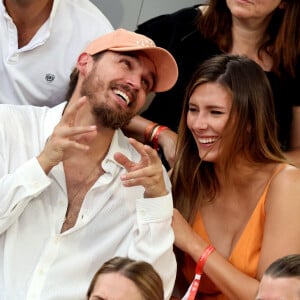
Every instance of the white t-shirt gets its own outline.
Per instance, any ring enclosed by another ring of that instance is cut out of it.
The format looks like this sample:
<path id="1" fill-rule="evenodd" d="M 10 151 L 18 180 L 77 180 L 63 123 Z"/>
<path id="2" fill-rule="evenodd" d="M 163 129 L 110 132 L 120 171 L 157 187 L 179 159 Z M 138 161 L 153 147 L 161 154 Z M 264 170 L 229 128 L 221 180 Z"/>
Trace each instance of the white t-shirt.
<path id="1" fill-rule="evenodd" d="M 88 43 L 95 38 L 100 36 L 113 30 L 112 26 L 108 20 L 97 7 L 88 0 L 54 0 L 50 17 L 41 27 L 29 43 L 18 50 L 18 40 L 17 29 L 11 18 L 8 14 L 2 1 L 0 0 L 0 103 L 19 104 L 30 104 L 40 106 L 53 106 L 66 100 L 65 95 L 68 89 L 70 74 L 76 64 L 78 57 Z"/>
<path id="2" fill-rule="evenodd" d="M 138 161 L 140 157 L 120 129 L 115 132 L 109 151 L 101 165 L 104 172 L 85 196 L 75 227 L 60 233 L 67 209 L 67 192 L 63 167 L 61 162 L 46 175 L 35 157 L 41 152 L 47 139 L 61 116 L 65 103 L 52 108 L 14 105 L 0 105 L 0 284 L 0 300 L 84 300 L 90 282 L 97 269 L 107 260 L 115 256 L 127 256 L 131 258 L 145 260 L 152 264 L 163 279 L 165 294 L 165 299 L 169 299 L 174 284 L 176 273 L 176 262 L 173 250 L 174 236 L 171 225 L 173 206 L 171 191 L 166 196 L 155 198 L 143 198 L 144 188 L 140 186 L 134 187 L 123 187 L 120 177 L 126 170 L 113 159 L 114 152 L 120 151 L 133 161 Z M 170 190 L 170 182 L 165 170 L 166 187 Z"/>

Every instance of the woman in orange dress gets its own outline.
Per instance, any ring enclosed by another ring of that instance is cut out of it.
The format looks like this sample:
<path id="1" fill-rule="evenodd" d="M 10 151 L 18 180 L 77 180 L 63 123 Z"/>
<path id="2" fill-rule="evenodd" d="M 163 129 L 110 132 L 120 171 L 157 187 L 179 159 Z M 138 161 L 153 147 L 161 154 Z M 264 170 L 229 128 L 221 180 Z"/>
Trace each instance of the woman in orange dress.
<path id="1" fill-rule="evenodd" d="M 260 66 L 252 60 L 242 56 L 224 54 L 209 59 L 198 68 L 187 89 L 186 97 L 180 123 L 175 163 L 171 176 L 175 206 L 173 225 L 176 246 L 180 251 L 178 257 L 178 283 L 182 283 L 182 277 L 186 282 L 184 292 L 193 281 L 197 262 L 202 274 L 196 299 L 254 299 L 264 270 L 277 258 L 293 253 L 300 253 L 300 170 L 288 162 L 281 151 L 277 137 L 273 98 L 269 83 L 265 74 Z M 173 295 L 178 291 L 177 297 L 182 298 L 177 284 Z M 188 292 L 184 299 L 193 299 Z"/>

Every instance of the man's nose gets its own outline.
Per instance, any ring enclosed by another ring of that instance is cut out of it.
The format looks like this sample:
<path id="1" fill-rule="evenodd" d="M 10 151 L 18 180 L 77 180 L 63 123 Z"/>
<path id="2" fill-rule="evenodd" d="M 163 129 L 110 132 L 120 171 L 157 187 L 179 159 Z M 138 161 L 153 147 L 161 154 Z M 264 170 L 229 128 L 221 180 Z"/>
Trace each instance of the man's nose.
<path id="1" fill-rule="evenodd" d="M 139 89 L 141 86 L 142 79 L 141 75 L 140 75 L 136 73 L 132 73 L 129 75 L 128 76 L 126 80 L 126 83 L 130 86 L 135 89 Z"/>

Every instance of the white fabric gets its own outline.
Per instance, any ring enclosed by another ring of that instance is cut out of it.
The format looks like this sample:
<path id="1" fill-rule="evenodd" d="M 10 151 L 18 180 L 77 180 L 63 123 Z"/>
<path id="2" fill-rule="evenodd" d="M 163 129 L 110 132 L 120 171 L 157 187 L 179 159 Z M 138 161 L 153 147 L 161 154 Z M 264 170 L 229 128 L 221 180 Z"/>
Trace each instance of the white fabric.
<path id="1" fill-rule="evenodd" d="M 3 0 L 0 0 L 0 103 L 19 104 L 29 104 L 41 106 L 53 106 L 66 100 L 65 95 L 68 88 L 70 74 L 76 64 L 78 57 L 88 43 L 95 38 L 113 30 L 112 26 L 108 20 L 97 7 L 88 0 L 54 0 L 52 11 L 48 20 L 43 25 L 28 44 L 18 50 L 18 44 L 17 29 L 11 18 L 8 14 L 3 4 Z"/>
<path id="2" fill-rule="evenodd" d="M 98 180 L 86 195 L 75 227 L 60 234 L 67 207 L 67 192 L 62 164 L 58 165 L 46 176 L 35 157 L 40 153 L 49 135 L 60 118 L 65 102 L 53 108 L 7 105 L 0 105 L 0 277 L 0 300 L 84 300 L 89 283 L 93 275 L 103 262 L 116 255 L 145 260 L 151 263 L 163 279 L 165 291 L 165 299 L 169 299 L 174 284 L 176 271 L 176 262 L 172 247 L 174 236 L 171 226 L 173 207 L 171 192 L 165 197 L 143 199 L 143 187 L 123 187 L 119 178 L 126 170 L 113 160 L 113 154 L 119 150 L 136 162 L 140 156 L 128 142 L 121 131 L 117 129 L 108 153 L 102 164 L 105 173 Z M 168 189 L 170 190 L 170 182 L 165 170 L 165 178 Z"/>

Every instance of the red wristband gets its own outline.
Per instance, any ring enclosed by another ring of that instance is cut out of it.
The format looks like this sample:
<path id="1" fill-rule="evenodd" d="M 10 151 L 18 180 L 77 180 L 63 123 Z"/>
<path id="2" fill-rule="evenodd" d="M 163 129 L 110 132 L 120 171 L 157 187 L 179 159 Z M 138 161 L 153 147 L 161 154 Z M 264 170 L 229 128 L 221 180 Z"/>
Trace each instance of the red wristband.
<path id="1" fill-rule="evenodd" d="M 202 254 L 197 263 L 197 265 L 195 271 L 196 274 L 202 274 L 203 272 L 203 268 L 205 264 L 208 257 L 215 249 L 212 245 L 208 245 L 204 250 L 203 254 Z"/>
<path id="2" fill-rule="evenodd" d="M 200 257 L 196 266 L 195 272 L 195 276 L 193 281 L 189 288 L 187 294 L 181 299 L 194 300 L 198 291 L 199 286 L 202 273 L 203 273 L 203 268 L 206 262 L 208 257 L 215 249 L 212 245 L 208 245 L 204 250 L 203 254 Z"/>
<path id="3" fill-rule="evenodd" d="M 164 126 L 160 125 L 156 130 L 152 138 L 152 144 L 154 149 L 157 150 L 158 150 L 159 146 L 158 141 L 159 133 L 160 135 L 161 131 L 168 129 L 170 129 L 166 126 Z"/>

